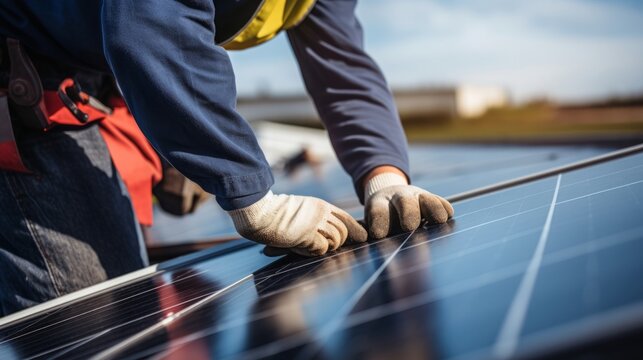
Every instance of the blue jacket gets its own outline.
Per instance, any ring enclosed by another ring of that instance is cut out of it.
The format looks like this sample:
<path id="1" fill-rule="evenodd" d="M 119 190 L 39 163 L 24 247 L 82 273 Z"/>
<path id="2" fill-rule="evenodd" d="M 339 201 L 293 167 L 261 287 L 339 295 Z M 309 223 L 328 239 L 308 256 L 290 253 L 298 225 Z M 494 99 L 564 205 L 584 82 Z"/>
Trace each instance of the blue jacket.
<path id="1" fill-rule="evenodd" d="M 185 0 L 169 1 L 147 0 L 0 0 L 0 36 L 19 38 L 30 53 L 63 64 L 111 73 L 115 76 L 127 103 L 141 129 L 160 154 L 185 175 L 216 196 L 219 203 L 226 210 L 246 207 L 265 195 L 274 182 L 271 171 L 249 125 L 236 111 L 236 91 L 233 70 L 226 50 L 214 44 L 216 3 L 223 0 Z M 358 196 L 362 197 L 361 178 L 378 165 L 391 165 L 409 173 L 406 142 L 388 86 L 380 70 L 363 49 L 362 30 L 354 14 L 356 0 L 319 0 L 310 14 L 300 25 L 287 32 L 307 88 L 328 131 L 334 148 L 343 167 L 352 176 Z"/>

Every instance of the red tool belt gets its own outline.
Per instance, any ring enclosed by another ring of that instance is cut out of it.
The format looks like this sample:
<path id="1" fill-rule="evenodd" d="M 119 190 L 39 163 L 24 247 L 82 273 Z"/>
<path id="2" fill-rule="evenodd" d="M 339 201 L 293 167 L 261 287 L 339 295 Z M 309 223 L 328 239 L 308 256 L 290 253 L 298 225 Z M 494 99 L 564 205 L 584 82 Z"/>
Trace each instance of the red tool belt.
<path id="1" fill-rule="evenodd" d="M 43 91 L 41 83 L 35 68 L 17 41 L 8 39 L 7 46 L 11 64 L 10 79 L 7 89 L 0 89 L 0 170 L 19 172 L 27 174 L 31 173 L 21 158 L 13 127 L 15 125 L 33 131 L 47 132 L 57 127 L 65 126 L 65 128 L 80 126 L 99 121 L 99 129 L 106 143 L 115 166 L 128 189 L 133 206 L 139 222 L 144 225 L 152 225 L 152 187 L 161 179 L 162 173 L 161 164 L 158 156 L 140 130 L 121 97 L 111 97 L 106 105 L 81 91 L 80 86 L 71 79 L 65 79 L 59 86 L 57 91 Z M 11 115 L 15 115 L 13 123 Z"/>

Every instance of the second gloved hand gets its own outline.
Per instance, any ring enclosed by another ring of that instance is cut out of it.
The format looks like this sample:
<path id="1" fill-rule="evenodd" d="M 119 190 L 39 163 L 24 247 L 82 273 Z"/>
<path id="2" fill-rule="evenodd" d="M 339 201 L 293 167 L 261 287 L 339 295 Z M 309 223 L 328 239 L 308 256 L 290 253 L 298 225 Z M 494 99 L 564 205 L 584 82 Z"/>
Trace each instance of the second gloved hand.
<path id="1" fill-rule="evenodd" d="M 153 188 L 153 193 L 157 200 L 160 207 L 165 211 L 176 216 L 181 216 L 192 213 L 203 203 L 209 199 L 211 195 L 203 190 L 200 186 L 188 179 L 177 170 L 168 164 L 164 164 L 162 180 Z"/>
<path id="2" fill-rule="evenodd" d="M 390 173 L 384 173 L 374 177 L 367 182 L 365 190 L 365 216 L 369 234 L 372 238 L 381 239 L 392 233 L 398 223 L 401 231 L 412 231 L 419 227 L 423 218 L 432 223 L 444 223 L 453 216 L 454 212 L 453 208 L 447 200 L 418 187 L 409 185 L 405 177 Z"/>
<path id="3" fill-rule="evenodd" d="M 277 196 L 270 191 L 266 196 L 254 204 L 242 209 L 228 211 L 239 234 L 249 239 L 271 247 L 287 249 L 304 256 L 317 256 L 339 248 L 347 239 L 356 242 L 366 241 L 367 234 L 364 228 L 346 212 L 329 203 L 317 198 L 282 194 Z"/>

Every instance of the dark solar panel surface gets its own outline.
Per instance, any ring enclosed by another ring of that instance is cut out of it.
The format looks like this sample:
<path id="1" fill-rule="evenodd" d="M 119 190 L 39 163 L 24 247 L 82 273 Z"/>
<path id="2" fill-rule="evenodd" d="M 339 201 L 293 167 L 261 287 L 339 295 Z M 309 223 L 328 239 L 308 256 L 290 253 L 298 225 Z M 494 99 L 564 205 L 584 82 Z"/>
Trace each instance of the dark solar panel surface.
<path id="1" fill-rule="evenodd" d="M 158 275 L 129 284 L 44 313 L 0 330 L 0 359 L 33 357 L 38 358 L 83 357 L 100 349 L 108 347 L 161 321 L 171 314 L 194 304 L 234 283 L 265 265 L 270 263 L 274 260 L 261 255 L 259 246 L 243 248 L 232 253 L 192 265 L 165 271 L 160 271 Z"/>
<path id="2" fill-rule="evenodd" d="M 102 350 L 117 358 L 191 358 L 200 357 L 233 358 L 291 357 L 298 358 L 450 358 L 511 357 L 517 355 L 550 355 L 547 351 L 570 349 L 573 344 L 580 353 L 606 336 L 643 325 L 643 221 L 643 153 L 455 203 L 456 217 L 448 224 L 427 227 L 380 241 L 348 247 L 326 257 L 310 259 L 287 257 L 272 261 L 261 255 L 258 246 L 168 272 L 80 302 L 0 330 L 0 358 L 32 356 L 82 358 Z M 134 341 L 121 342 L 134 333 L 145 334 Z M 236 285 L 221 292 L 217 291 L 237 281 Z M 123 327 L 123 317 L 131 320 Z"/>

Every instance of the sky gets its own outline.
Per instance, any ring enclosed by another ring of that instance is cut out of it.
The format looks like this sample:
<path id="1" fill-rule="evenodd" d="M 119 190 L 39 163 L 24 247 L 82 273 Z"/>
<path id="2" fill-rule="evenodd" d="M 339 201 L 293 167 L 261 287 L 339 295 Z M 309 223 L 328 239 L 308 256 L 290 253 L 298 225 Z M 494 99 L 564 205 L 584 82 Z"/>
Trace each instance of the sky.
<path id="1" fill-rule="evenodd" d="M 381 67 L 392 89 L 465 84 L 500 86 L 506 89 L 516 103 L 545 98 L 566 102 L 588 101 L 617 96 L 643 95 L 643 0 L 363 0 L 358 3 L 357 14 L 364 28 L 366 49 Z M 289 94 L 305 92 L 299 72 L 286 38 L 283 34 L 270 42 L 249 50 L 231 53 L 240 96 L 260 93 Z"/>

